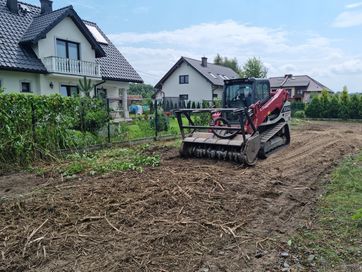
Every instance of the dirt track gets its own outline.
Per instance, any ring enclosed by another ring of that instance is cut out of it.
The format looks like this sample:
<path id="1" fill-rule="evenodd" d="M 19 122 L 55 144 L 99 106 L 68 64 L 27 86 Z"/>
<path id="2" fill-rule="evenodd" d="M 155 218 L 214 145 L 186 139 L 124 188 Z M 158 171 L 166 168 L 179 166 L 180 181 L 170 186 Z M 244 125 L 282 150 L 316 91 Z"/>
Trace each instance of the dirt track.
<path id="1" fill-rule="evenodd" d="M 362 146 L 362 124 L 325 123 L 314 123 L 298 127 L 292 131 L 292 143 L 290 147 L 264 161 L 259 161 L 255 168 L 242 168 L 231 163 L 200 160 L 183 160 L 178 158 L 176 150 L 164 149 L 161 168 L 147 169 L 142 173 L 117 173 L 95 178 L 84 178 L 80 181 L 63 183 L 41 180 L 48 183 L 40 192 L 17 200 L 0 200 L 0 271 L 197 271 L 201 272 L 228 271 L 280 271 L 285 260 L 292 265 L 298 263 L 296 256 L 280 257 L 280 253 L 289 250 L 286 241 L 297 228 L 303 226 L 310 227 L 313 208 L 322 190 L 321 185 L 328 181 L 328 174 L 345 155 L 357 152 Z M 33 180 L 39 184 L 39 178 L 32 176 L 0 177 L 0 195 L 6 195 L 4 185 L 11 178 Z M 6 188 L 9 195 L 12 188 Z"/>

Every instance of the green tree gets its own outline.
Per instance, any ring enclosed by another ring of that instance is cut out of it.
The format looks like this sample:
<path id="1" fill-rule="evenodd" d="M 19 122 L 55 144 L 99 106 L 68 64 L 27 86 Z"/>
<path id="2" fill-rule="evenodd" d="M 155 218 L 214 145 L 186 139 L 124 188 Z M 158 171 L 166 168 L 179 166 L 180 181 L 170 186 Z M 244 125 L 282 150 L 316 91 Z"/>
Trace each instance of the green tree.
<path id="1" fill-rule="evenodd" d="M 358 119 L 362 118 L 362 116 L 360 114 L 360 105 L 361 107 L 359 96 L 355 94 L 356 95 L 352 95 L 350 99 L 349 110 L 349 118 L 354 119 Z"/>
<path id="2" fill-rule="evenodd" d="M 320 116 L 321 103 L 320 100 L 319 96 L 314 96 L 311 102 L 307 107 L 306 112 L 305 112 L 307 117 L 314 118 L 319 118 Z"/>
<path id="3" fill-rule="evenodd" d="M 255 57 L 248 59 L 244 65 L 243 64 L 242 73 L 243 77 L 265 78 L 267 77 L 268 69 L 266 68 L 261 60 Z"/>
<path id="4" fill-rule="evenodd" d="M 328 116 L 329 114 L 330 101 L 330 97 L 329 92 L 325 89 L 323 89 L 320 98 L 320 117 L 324 118 L 328 118 L 331 116 Z"/>
<path id="5" fill-rule="evenodd" d="M 152 85 L 146 84 L 139 84 L 133 83 L 129 85 L 129 87 L 128 94 L 133 95 L 140 95 L 144 98 L 151 98 L 154 93 L 154 89 Z"/>
<path id="6" fill-rule="evenodd" d="M 331 98 L 329 105 L 329 109 L 328 107 L 327 114 L 328 118 L 337 118 L 339 117 L 340 107 L 339 96 L 337 95 L 332 95 Z"/>
<path id="7" fill-rule="evenodd" d="M 81 78 L 78 83 L 78 87 L 80 92 L 84 94 L 86 97 L 90 97 L 90 93 L 93 89 L 94 87 L 94 83 L 93 85 L 91 79 L 86 79 L 88 78 L 84 76 L 82 80 Z"/>
<path id="8" fill-rule="evenodd" d="M 217 55 L 214 59 L 214 64 L 215 64 L 231 68 L 233 70 L 240 76 L 242 75 L 242 71 L 238 62 L 236 58 L 230 59 L 226 57 L 223 57 L 218 54 Z"/>
<path id="9" fill-rule="evenodd" d="M 195 101 L 193 101 L 191 107 L 193 109 L 197 108 L 196 107 L 196 105 Z"/>
<path id="10" fill-rule="evenodd" d="M 339 118 L 346 119 L 350 118 L 349 117 L 349 108 L 350 100 L 348 92 L 347 86 L 344 86 L 340 98 L 340 105 Z"/>

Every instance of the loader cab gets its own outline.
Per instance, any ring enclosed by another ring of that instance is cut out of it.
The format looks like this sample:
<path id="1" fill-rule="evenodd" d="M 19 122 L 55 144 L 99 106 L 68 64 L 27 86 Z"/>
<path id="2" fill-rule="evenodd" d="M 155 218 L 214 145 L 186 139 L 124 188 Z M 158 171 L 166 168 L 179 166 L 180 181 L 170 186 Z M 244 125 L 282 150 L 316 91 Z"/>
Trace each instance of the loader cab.
<path id="1" fill-rule="evenodd" d="M 245 79 L 240 79 L 226 80 L 225 83 L 223 95 L 223 108 L 239 108 L 248 107 L 255 103 L 259 101 L 263 104 L 269 99 L 270 95 L 270 83 L 268 79 L 244 78 Z"/>

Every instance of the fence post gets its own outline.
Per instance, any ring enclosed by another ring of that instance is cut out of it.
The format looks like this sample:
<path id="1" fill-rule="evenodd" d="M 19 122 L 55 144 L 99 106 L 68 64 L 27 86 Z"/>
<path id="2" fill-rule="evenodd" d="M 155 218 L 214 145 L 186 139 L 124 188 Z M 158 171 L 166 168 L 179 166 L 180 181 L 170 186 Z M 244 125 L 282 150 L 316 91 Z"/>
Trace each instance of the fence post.
<path id="1" fill-rule="evenodd" d="M 154 105 L 155 111 L 154 109 L 155 115 L 155 141 L 157 141 L 158 135 L 158 103 L 156 99 L 155 100 Z"/>
<path id="2" fill-rule="evenodd" d="M 108 144 L 111 144 L 111 133 L 110 122 L 111 118 L 110 113 L 110 103 L 109 98 L 106 99 L 107 103 L 106 102 L 107 110 L 108 117 L 107 132 L 107 136 Z"/>
<path id="3" fill-rule="evenodd" d="M 82 98 L 80 98 L 80 129 L 83 134 L 85 130 L 84 125 L 85 127 L 84 120 L 84 110 Z"/>

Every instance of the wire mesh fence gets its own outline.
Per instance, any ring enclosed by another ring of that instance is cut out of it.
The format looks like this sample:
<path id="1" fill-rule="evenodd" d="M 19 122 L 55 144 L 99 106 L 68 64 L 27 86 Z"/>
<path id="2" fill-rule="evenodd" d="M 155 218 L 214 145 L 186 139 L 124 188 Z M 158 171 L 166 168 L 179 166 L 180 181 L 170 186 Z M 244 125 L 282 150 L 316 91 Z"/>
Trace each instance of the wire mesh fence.
<path id="1" fill-rule="evenodd" d="M 172 116 L 166 116 L 162 108 L 162 103 L 158 101 L 141 114 L 133 114 L 129 119 L 117 109 L 110 100 L 103 100 L 86 97 L 63 97 L 58 95 L 50 96 L 28 96 L 20 94 L 0 94 L 0 163 L 27 163 L 34 160 L 51 157 L 62 151 L 73 151 L 100 146 L 144 140 L 152 141 L 164 137 L 177 137 L 179 131 L 176 119 Z"/>

